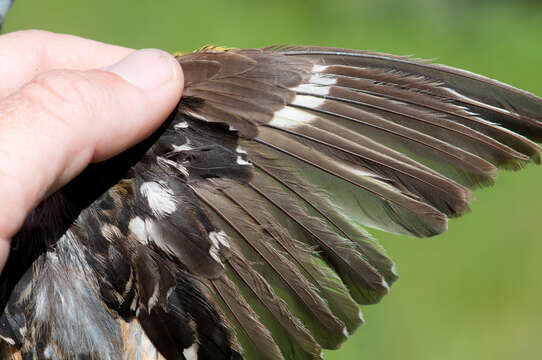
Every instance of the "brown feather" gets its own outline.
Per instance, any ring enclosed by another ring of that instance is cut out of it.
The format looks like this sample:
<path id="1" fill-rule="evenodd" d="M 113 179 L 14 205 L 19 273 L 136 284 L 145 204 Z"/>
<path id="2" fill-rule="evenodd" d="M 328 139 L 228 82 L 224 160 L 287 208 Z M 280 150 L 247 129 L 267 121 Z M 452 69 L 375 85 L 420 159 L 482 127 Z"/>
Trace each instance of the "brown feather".
<path id="1" fill-rule="evenodd" d="M 472 154 L 441 140 L 387 120 L 375 114 L 340 103 L 334 100 L 329 100 L 316 109 L 308 108 L 302 105 L 295 106 L 317 112 L 319 116 L 340 122 L 340 124 L 372 138 L 393 149 L 409 154 L 426 165 L 437 164 L 442 163 L 451 168 L 455 171 L 446 173 L 444 169 L 437 169 L 445 175 L 468 187 L 492 184 L 497 169 L 490 163 L 477 156 Z"/>
<path id="2" fill-rule="evenodd" d="M 370 237 L 368 233 L 362 232 L 360 228 L 354 228 L 347 219 L 345 219 L 343 214 L 339 213 L 336 206 L 329 200 L 330 196 L 322 190 L 310 185 L 294 174 L 293 170 L 284 165 L 280 165 L 275 159 L 264 153 L 262 148 L 257 151 L 247 146 L 251 151 L 251 158 L 257 168 L 293 194 L 297 196 L 309 207 L 307 211 L 310 214 L 312 209 L 318 216 L 326 220 L 341 235 L 355 243 L 361 253 L 385 278 L 387 282 L 391 284 L 396 280 L 397 274 L 393 272 L 393 264 L 383 252 L 383 249 L 374 242 Z"/>
<path id="3" fill-rule="evenodd" d="M 470 197 L 470 190 L 446 178 L 417 164 L 413 166 L 395 157 L 384 155 L 387 149 L 380 151 L 381 145 L 347 129 L 341 128 L 327 120 L 319 118 L 312 126 L 303 124 L 296 126 L 294 130 L 278 129 L 294 135 L 300 138 L 303 143 L 320 152 L 324 153 L 338 161 L 346 163 L 352 163 L 358 165 L 365 170 L 381 176 L 397 187 L 421 196 L 429 203 L 448 216 L 455 216 L 462 213 L 468 209 L 468 201 Z M 350 140 L 342 135 L 350 133 L 348 137 L 355 138 L 356 142 Z"/>
<path id="4" fill-rule="evenodd" d="M 269 359 L 320 359 L 322 348 L 335 348 L 363 322 L 356 302 L 367 304 L 378 302 L 397 278 L 392 262 L 361 225 L 417 236 L 431 236 L 445 231 L 448 218 L 467 212 L 471 187 L 492 185 L 497 166 L 517 171 L 531 161 L 540 163 L 540 148 L 533 141 L 542 141 L 542 99 L 519 89 L 465 71 L 398 56 L 345 49 L 279 46 L 263 49 L 229 49 L 210 47 L 177 58 L 185 72 L 185 90 L 177 111 L 149 138 L 115 158 L 93 165 L 34 210 L 15 239 L 12 254 L 0 279 L 1 303 L 0 335 L 5 341 L 0 346 L 0 357 L 11 359 L 44 357 L 46 351 L 60 358 L 98 358 L 122 353 L 128 358 L 161 358 L 238 359 L 242 356 Z"/>
<path id="5" fill-rule="evenodd" d="M 432 111 L 445 115 L 448 119 L 469 127 L 499 141 L 503 144 L 527 156 L 536 162 L 540 162 L 540 150 L 539 146 L 525 138 L 497 124 L 482 119 L 464 108 L 453 103 L 449 97 L 442 97 L 435 94 L 437 86 L 419 77 L 410 76 L 394 71 L 387 71 L 369 68 L 357 68 L 342 66 L 329 66 L 322 73 L 333 77 L 336 81 L 335 86 L 350 89 L 354 89 L 359 92 L 381 97 L 407 104 L 412 108 Z M 512 164 L 505 163 L 503 167 L 515 169 L 518 165 L 514 161 Z"/>
<path id="6" fill-rule="evenodd" d="M 406 58 L 387 54 L 339 49 L 312 47 L 290 47 L 277 50 L 282 55 L 308 58 L 316 63 L 325 65 L 330 64 L 363 67 L 369 67 L 394 70 L 427 78 L 437 83 L 442 83 L 440 95 L 452 98 L 462 104 L 488 116 L 490 121 L 501 123 L 511 130 L 537 141 L 542 141 L 542 100 L 527 92 L 488 78 L 466 71 L 442 65 L 410 60 Z"/>
<path id="7" fill-rule="evenodd" d="M 266 128 L 261 128 L 257 141 L 271 148 L 281 152 L 291 158 L 300 162 L 299 166 L 307 168 L 307 166 L 352 185 L 360 192 L 366 193 L 368 198 L 373 200 L 375 204 L 381 207 L 383 212 L 388 215 L 389 219 L 378 219 L 373 217 L 364 220 L 367 226 L 374 226 L 394 232 L 404 232 L 419 236 L 427 236 L 441 233 L 446 227 L 446 217 L 436 209 L 422 202 L 413 194 L 398 190 L 387 184 L 386 180 L 373 175 L 360 175 L 355 167 L 347 164 L 340 164 L 327 156 L 301 144 L 288 137 Z M 366 204 L 360 204 L 361 210 Z"/>
<path id="8" fill-rule="evenodd" d="M 305 324 L 317 338 L 318 342 L 325 347 L 335 347 L 344 340 L 344 324 L 332 314 L 324 300 L 315 292 L 312 286 L 292 263 L 282 253 L 273 242 L 273 238 L 269 238 L 255 222 L 251 221 L 249 217 L 244 216 L 244 211 L 231 200 L 231 198 L 214 189 L 222 189 L 231 193 L 232 197 L 240 198 L 244 196 L 255 197 L 251 190 L 242 185 L 238 185 L 230 181 L 213 181 L 207 185 L 199 184 L 198 191 L 237 234 L 243 243 L 237 245 L 243 249 L 244 256 L 252 263 L 261 265 L 253 265 L 257 268 L 262 268 L 260 272 L 270 285 L 277 280 L 282 281 L 286 287 L 297 301 L 303 305 L 306 317 L 314 319 L 317 326 L 307 323 Z M 252 212 L 258 212 L 258 205 L 252 207 Z M 265 212 L 270 212 L 264 208 L 260 211 Z M 237 236 L 231 236 L 235 240 Z M 253 200 L 253 204 L 257 201 Z"/>
<path id="9" fill-rule="evenodd" d="M 263 359 L 274 360 L 284 360 L 280 350 L 269 332 L 261 323 L 258 316 L 247 302 L 235 284 L 225 276 L 218 279 L 212 280 L 210 285 L 217 297 L 217 301 L 223 305 L 224 312 L 231 322 L 237 324 L 239 328 L 250 340 L 259 357 Z"/>
<path id="10" fill-rule="evenodd" d="M 432 136 L 474 154 L 491 162 L 496 166 L 513 167 L 518 168 L 518 164 L 525 164 L 528 158 L 497 141 L 466 126 L 454 122 L 438 113 L 421 110 L 399 103 L 367 94 L 360 93 L 339 88 L 332 87 L 327 98 L 342 101 L 383 117 L 404 126 Z"/>
<path id="11" fill-rule="evenodd" d="M 272 203 L 280 213 L 293 223 L 287 227 L 294 229 L 289 232 L 305 234 L 298 240 L 305 241 L 311 246 L 317 246 L 325 260 L 339 273 L 357 301 L 363 303 L 372 303 L 388 292 L 388 286 L 376 269 L 356 251 L 352 243 L 332 232 L 318 219 L 306 215 L 303 209 L 292 200 L 289 195 L 278 190 L 265 177 L 256 175 L 251 186 L 258 194 Z"/>

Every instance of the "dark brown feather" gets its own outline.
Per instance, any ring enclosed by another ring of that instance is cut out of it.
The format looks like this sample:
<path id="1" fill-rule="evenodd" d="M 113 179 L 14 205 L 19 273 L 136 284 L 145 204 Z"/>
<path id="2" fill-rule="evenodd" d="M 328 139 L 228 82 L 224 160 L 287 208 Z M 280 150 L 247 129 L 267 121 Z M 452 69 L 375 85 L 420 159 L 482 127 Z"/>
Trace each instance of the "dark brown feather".
<path id="1" fill-rule="evenodd" d="M 337 348 L 363 321 L 356 303 L 369 304 L 378 302 L 397 278 L 392 262 L 362 226 L 418 236 L 431 236 L 445 231 L 448 218 L 467 212 L 472 188 L 492 184 L 497 167 L 516 170 L 531 162 L 540 163 L 540 148 L 533 141 L 542 141 L 542 100 L 531 94 L 469 72 L 399 56 L 345 49 L 279 46 L 263 49 L 228 49 L 208 47 L 178 58 L 185 72 L 185 93 L 176 111 L 151 137 L 121 155 L 92 166 L 34 210 L 13 242 L 12 254 L 0 279 L 0 337 L 0 356 L 7 358 L 109 359 L 116 356 L 137 360 L 143 357 L 217 359 L 263 358 L 268 359 L 320 359 L 322 348 Z"/>
<path id="2" fill-rule="evenodd" d="M 342 87 L 364 93 L 385 98 L 407 104 L 410 108 L 427 110 L 445 115 L 448 119 L 459 123 L 489 136 L 538 162 L 540 161 L 540 148 L 533 142 L 497 124 L 485 120 L 461 107 L 454 104 L 450 98 L 438 96 L 434 94 L 437 85 L 421 78 L 410 76 L 400 73 L 374 69 L 357 68 L 342 66 L 330 66 L 322 72 L 333 77 L 336 81 L 335 86 Z M 515 169 L 515 162 L 509 165 L 504 163 L 505 168 Z"/>
<path id="3" fill-rule="evenodd" d="M 258 316 L 247 302 L 234 283 L 226 277 L 211 281 L 212 287 L 217 297 L 217 301 L 221 302 L 230 321 L 235 321 L 239 327 L 250 340 L 254 347 L 252 350 L 258 358 L 273 360 L 284 360 L 280 350 L 269 332 L 261 323 Z"/>
<path id="4" fill-rule="evenodd" d="M 439 95 L 452 98 L 459 103 L 489 118 L 488 120 L 501 123 L 506 127 L 513 131 L 537 141 L 542 141 L 542 100 L 527 92 L 488 78 L 466 71 L 442 65 L 410 60 L 406 57 L 401 57 L 388 54 L 318 47 L 287 47 L 274 50 L 283 55 L 308 58 L 316 63 L 325 65 L 329 64 L 377 68 L 402 72 L 419 76 L 444 85 L 439 87 Z"/>

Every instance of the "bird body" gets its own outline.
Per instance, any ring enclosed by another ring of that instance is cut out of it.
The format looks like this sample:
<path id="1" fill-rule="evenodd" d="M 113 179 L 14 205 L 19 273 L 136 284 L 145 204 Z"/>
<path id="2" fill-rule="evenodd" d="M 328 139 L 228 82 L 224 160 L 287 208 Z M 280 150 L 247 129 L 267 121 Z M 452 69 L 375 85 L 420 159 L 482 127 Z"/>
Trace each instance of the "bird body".
<path id="1" fill-rule="evenodd" d="M 323 348 L 336 349 L 364 322 L 357 304 L 375 304 L 386 294 L 397 277 L 392 261 L 369 234 L 366 227 L 419 237 L 434 236 L 446 230 L 448 219 L 467 213 L 472 189 L 492 184 L 498 168 L 517 170 L 532 162 L 539 164 L 542 135 L 542 99 L 502 83 L 465 71 L 393 55 L 333 48 L 282 46 L 259 49 L 232 49 L 209 47 L 178 57 L 185 74 L 185 90 L 179 106 L 152 136 L 117 157 L 90 166 L 78 177 L 44 201 L 30 215 L 13 242 L 12 252 L 0 280 L 0 300 L 4 309 L 0 318 L 0 354 L 9 359 L 239 359 L 320 359 Z"/>

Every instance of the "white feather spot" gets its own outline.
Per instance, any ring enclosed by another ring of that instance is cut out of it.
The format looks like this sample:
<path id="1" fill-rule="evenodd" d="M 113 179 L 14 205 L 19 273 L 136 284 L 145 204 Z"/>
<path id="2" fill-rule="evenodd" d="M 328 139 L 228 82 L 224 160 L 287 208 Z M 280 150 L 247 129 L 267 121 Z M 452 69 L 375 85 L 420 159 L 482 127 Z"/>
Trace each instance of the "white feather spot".
<path id="1" fill-rule="evenodd" d="M 316 97 L 307 95 L 296 95 L 296 96 L 292 102 L 293 105 L 296 105 L 304 107 L 311 109 L 315 109 L 323 105 L 326 100 L 323 98 Z"/>
<path id="2" fill-rule="evenodd" d="M 328 86 L 317 84 L 319 85 L 311 84 L 302 84 L 292 89 L 293 90 L 299 93 L 310 94 L 310 95 L 321 96 L 325 96 L 329 95 L 330 87 Z M 321 98 L 317 98 L 318 100 L 323 101 L 325 100 Z M 303 95 L 299 94 L 296 96 L 305 96 L 307 95 Z"/>
<path id="3" fill-rule="evenodd" d="M 207 119 L 203 116 L 199 114 L 196 112 L 188 111 L 186 108 L 185 110 L 186 114 L 191 116 L 192 117 L 205 121 L 207 121 Z"/>
<path id="4" fill-rule="evenodd" d="M 507 114 L 511 114 L 511 112 L 505 109 L 500 107 L 496 107 L 489 104 L 483 103 L 475 99 L 471 98 L 459 93 L 456 91 L 450 88 L 444 87 L 441 88 L 444 89 L 444 90 L 454 97 L 460 100 L 467 101 L 474 104 L 484 108 L 489 108 L 495 111 L 499 112 L 503 112 Z"/>
<path id="5" fill-rule="evenodd" d="M 300 126 L 305 124 L 309 124 L 313 122 L 317 119 L 317 116 L 296 108 L 290 107 L 287 107 L 275 112 L 273 118 L 268 124 L 275 127 L 286 129 L 295 129 Z"/>
<path id="6" fill-rule="evenodd" d="M 187 143 L 186 144 L 180 145 L 172 145 L 174 153 L 175 152 L 179 152 L 192 150 L 194 148 Z"/>
<path id="7" fill-rule="evenodd" d="M 315 73 L 311 76 L 307 82 L 291 89 L 295 91 L 307 93 L 322 96 L 328 95 L 331 87 L 337 84 L 337 77 L 332 75 Z M 328 67 L 322 67 L 322 72 Z M 314 67 L 312 72 L 320 72 L 318 71 L 314 71 Z"/>
<path id="8" fill-rule="evenodd" d="M 145 223 L 140 217 L 136 217 L 132 219 L 131 219 L 128 226 L 129 230 L 135 235 L 137 240 L 142 244 L 147 244 L 148 242 L 147 233 L 145 227 Z"/>
<path id="9" fill-rule="evenodd" d="M 158 162 L 170 166 L 175 169 L 179 171 L 183 176 L 188 177 L 189 175 L 188 170 L 182 165 L 169 159 L 162 157 L 158 156 L 160 157 L 157 157 Z"/>
<path id="10" fill-rule="evenodd" d="M 199 346 L 198 343 L 194 342 L 190 347 L 184 349 L 183 352 L 183 356 L 184 356 L 186 360 L 197 360 L 198 358 L 198 354 L 197 356 Z"/>
<path id="11" fill-rule="evenodd" d="M 157 281 L 153 289 L 153 293 L 149 299 L 148 304 L 148 312 L 150 312 L 155 305 L 156 305 L 158 301 L 159 291 L 159 281 Z"/>
<path id="12" fill-rule="evenodd" d="M 175 130 L 184 129 L 189 127 L 188 123 L 184 121 L 182 121 L 180 122 L 175 124 L 174 127 Z"/>
<path id="13" fill-rule="evenodd" d="M 176 210 L 176 203 L 175 199 L 173 195 L 173 191 L 165 186 L 165 184 L 160 184 L 156 182 L 144 182 L 140 188 L 140 192 L 147 198 L 148 204 L 151 210 L 155 215 L 160 216 L 166 215 L 170 214 Z"/>
<path id="14" fill-rule="evenodd" d="M 45 348 L 43 352 L 43 356 L 44 355 L 46 359 L 52 359 L 54 355 L 55 359 L 56 357 L 56 353 L 53 348 L 51 344 L 48 344 Z"/>
<path id="15" fill-rule="evenodd" d="M 213 246 L 211 246 L 209 250 L 209 253 L 210 255 L 216 262 L 221 263 L 223 263 L 222 262 L 219 256 L 219 250 L 217 247 Z"/>
<path id="16" fill-rule="evenodd" d="M 228 248 L 231 248 L 225 232 L 223 231 L 217 232 L 213 231 L 209 233 L 209 238 L 211 241 L 211 246 L 209 250 L 209 253 L 212 258 L 221 264 L 221 260 L 219 256 L 219 250 L 221 246 Z"/>
<path id="17" fill-rule="evenodd" d="M 348 337 L 350 335 L 346 327 L 343 328 L 343 333 L 345 337 Z"/>
<path id="18" fill-rule="evenodd" d="M 149 239 L 151 240 L 162 249 L 171 252 L 171 250 L 168 244 L 164 239 L 164 236 L 161 230 L 158 222 L 151 219 L 145 219 L 145 228 Z"/>
<path id="19" fill-rule="evenodd" d="M 218 232 L 211 232 L 210 235 L 209 235 L 213 242 L 214 244 L 216 240 L 218 243 L 219 244 L 227 248 L 230 248 L 230 243 L 229 243 L 227 234 L 223 231 L 222 230 Z"/>
<path id="20" fill-rule="evenodd" d="M 15 345 L 15 341 L 13 339 L 0 335 L 0 339 L 4 340 L 6 342 L 11 345 Z"/>
<path id="21" fill-rule="evenodd" d="M 337 77 L 333 75 L 327 74 L 313 74 L 309 80 L 309 83 L 317 84 L 323 86 L 330 87 L 337 84 Z"/>
<path id="22" fill-rule="evenodd" d="M 243 159 L 242 156 L 237 156 L 237 164 L 242 165 L 251 165 L 253 164 L 249 161 Z"/>
<path id="23" fill-rule="evenodd" d="M 247 154 L 247 152 L 239 146 L 237 146 L 236 151 L 237 153 L 242 154 Z"/>
<path id="24" fill-rule="evenodd" d="M 383 287 L 387 290 L 388 293 L 390 289 L 390 288 L 389 284 L 387 282 L 383 277 L 382 279 L 382 283 L 381 283 Z"/>
<path id="25" fill-rule="evenodd" d="M 313 66 L 312 71 L 314 73 L 324 72 L 330 66 L 324 65 L 319 65 L 317 64 Z"/>

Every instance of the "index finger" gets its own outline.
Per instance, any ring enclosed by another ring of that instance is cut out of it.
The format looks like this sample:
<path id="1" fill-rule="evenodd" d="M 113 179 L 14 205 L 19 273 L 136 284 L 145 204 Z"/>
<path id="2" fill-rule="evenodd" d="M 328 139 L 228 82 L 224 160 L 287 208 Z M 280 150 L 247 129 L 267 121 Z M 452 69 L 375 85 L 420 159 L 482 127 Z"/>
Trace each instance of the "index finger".
<path id="1" fill-rule="evenodd" d="M 56 69 L 85 70 L 103 67 L 115 63 L 129 54 L 133 49 L 107 44 L 101 42 L 64 34 L 58 34 L 40 30 L 26 30 L 5 34 L 0 37 L 0 99 L 13 92 L 43 72 Z"/>

